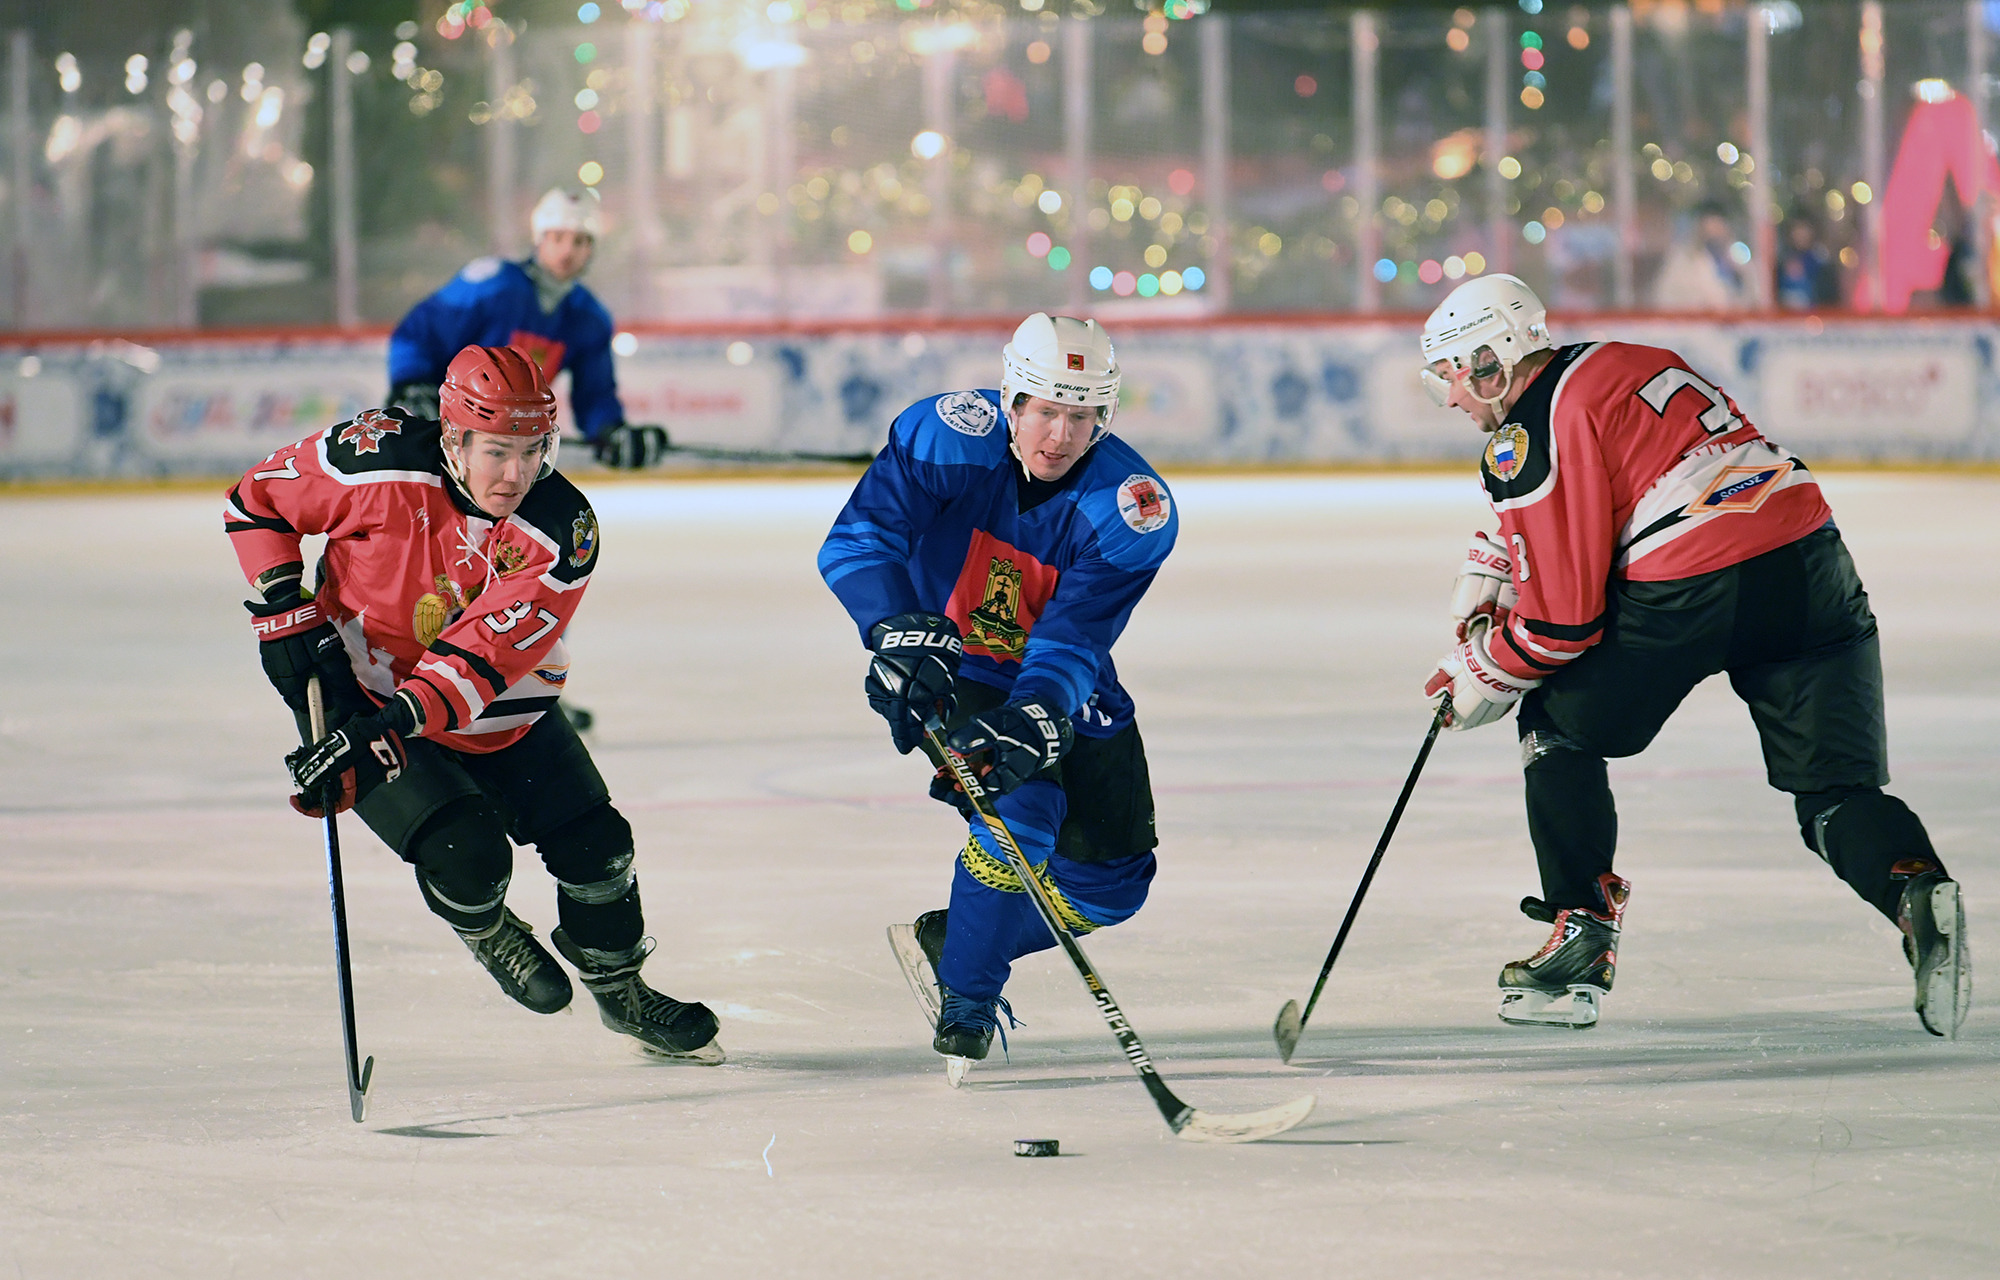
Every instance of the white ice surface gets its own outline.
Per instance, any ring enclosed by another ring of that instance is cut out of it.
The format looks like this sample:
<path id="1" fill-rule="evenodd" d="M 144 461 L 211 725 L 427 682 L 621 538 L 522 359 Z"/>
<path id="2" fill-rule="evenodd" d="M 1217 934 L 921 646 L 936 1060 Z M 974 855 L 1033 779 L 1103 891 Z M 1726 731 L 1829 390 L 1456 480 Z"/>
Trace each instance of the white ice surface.
<path id="1" fill-rule="evenodd" d="M 420 902 L 408 872 L 350 817 L 344 824 L 361 1043 L 378 1060 L 369 1122 L 346 1116 L 320 830 L 283 804 L 289 724 L 259 672 L 216 494 L 0 500 L 0 858 L 0 1277 L 910 1276 L 1963 1277 L 2000 1275 L 2000 968 L 1954 1044 L 1920 1032 L 1895 934 L 1799 843 L 1787 798 L 1765 787 L 1749 719 L 1719 680 L 1699 690 L 1644 756 L 1614 765 L 1633 906 L 1604 1026 L 1581 1034 L 1499 1024 L 1494 973 L 1545 934 L 1513 909 L 1535 886 L 1511 724 L 1442 740 L 1292 1068 L 1278 1064 L 1268 1027 L 1284 1000 L 1304 997 L 1425 728 L 1418 687 L 1441 647 L 1448 579 L 1482 512 L 1469 478 L 1186 479 L 1181 543 L 1117 652 L 1146 731 L 1159 803 L 1162 867 L 1146 911 L 1086 944 L 1171 1084 L 1198 1107 L 1251 1111 L 1312 1089 L 1321 1105 L 1302 1129 L 1257 1147 L 1200 1147 L 1172 1141 L 1057 952 L 1023 960 L 1008 994 L 1027 1025 L 953 1093 L 883 940 L 884 924 L 942 904 L 960 829 L 864 704 L 859 642 L 813 568 L 844 484 L 597 484 L 604 558 L 574 634 L 574 700 L 599 714 L 594 753 L 637 831 L 656 986 L 718 1008 L 732 1061 L 714 1070 L 644 1063 L 584 1011 L 540 1019 L 509 1003 Z M 2000 957 L 1997 479 L 1835 474 L 1825 480 L 1883 622 L 1895 780 L 1967 887 L 1974 952 Z M 511 904 L 545 931 L 555 916 L 551 882 L 524 853 Z M 1018 1137 L 1059 1137 L 1062 1159 L 1015 1158 Z"/>

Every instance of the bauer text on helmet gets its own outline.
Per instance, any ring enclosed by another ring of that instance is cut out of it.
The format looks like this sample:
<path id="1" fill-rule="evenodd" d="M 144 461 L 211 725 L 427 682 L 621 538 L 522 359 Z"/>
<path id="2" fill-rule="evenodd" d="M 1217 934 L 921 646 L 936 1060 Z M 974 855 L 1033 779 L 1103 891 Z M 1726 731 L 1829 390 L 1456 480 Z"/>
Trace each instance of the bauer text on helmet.
<path id="1" fill-rule="evenodd" d="M 525 494 L 526 486 L 553 472 L 559 440 L 555 398 L 538 365 L 514 347 L 467 346 L 452 360 L 439 393 L 444 461 L 449 471 L 483 509 L 494 515 L 508 515 Z M 507 438 L 510 453 L 535 460 L 518 492 L 508 479 L 479 491 L 468 463 L 478 442 L 489 443 L 491 437 Z M 507 507 L 506 511 L 496 510 L 489 500 Z"/>
<path id="2" fill-rule="evenodd" d="M 1421 340 L 1425 366 L 1420 377 L 1434 402 L 1442 407 L 1449 402 L 1452 384 L 1466 375 L 1481 380 L 1504 374 L 1502 389 L 1492 398 L 1473 393 L 1474 398 L 1491 405 L 1504 398 L 1511 386 L 1514 367 L 1531 353 L 1553 348 L 1543 302 L 1524 282 L 1511 275 L 1497 274 L 1470 281 L 1453 290 L 1428 318 Z"/>
<path id="3" fill-rule="evenodd" d="M 1003 351 L 1002 405 L 1011 413 L 1019 396 L 1024 395 L 1071 405 L 1097 406 L 1101 408 L 1095 440 L 1108 430 L 1117 408 L 1120 377 L 1115 351 L 1107 333 L 1096 321 L 1036 313 L 1023 321 Z"/>

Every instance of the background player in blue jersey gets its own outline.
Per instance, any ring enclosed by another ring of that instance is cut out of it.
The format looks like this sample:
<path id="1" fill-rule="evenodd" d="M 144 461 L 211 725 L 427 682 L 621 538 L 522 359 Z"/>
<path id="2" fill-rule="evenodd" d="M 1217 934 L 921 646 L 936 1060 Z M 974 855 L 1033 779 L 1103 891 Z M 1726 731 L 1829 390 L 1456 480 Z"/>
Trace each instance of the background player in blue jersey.
<path id="1" fill-rule="evenodd" d="M 635 468 L 654 462 L 666 445 L 660 428 L 628 426 L 616 388 L 611 349 L 613 323 L 609 312 L 579 279 L 590 261 L 600 228 L 596 192 L 574 193 L 557 188 L 544 195 L 530 215 L 534 252 L 521 262 L 486 256 L 467 265 L 451 282 L 415 306 L 392 332 L 389 348 L 390 404 L 429 420 L 438 418 L 438 390 L 450 360 L 466 346 L 513 346 L 530 356 L 550 381 L 565 367 L 572 373 L 569 394 L 576 424 L 604 463 Z"/>
<path id="2" fill-rule="evenodd" d="M 821 549 L 818 567 L 874 652 L 864 686 L 871 705 L 889 721 L 892 743 L 904 754 L 923 743 L 922 720 L 942 710 L 951 743 L 1000 795 L 996 804 L 1072 930 L 1081 933 L 1125 920 L 1143 904 L 1155 867 L 1154 811 L 1143 744 L 1109 652 L 1174 544 L 1178 523 L 1167 488 L 1141 455 L 1109 432 L 1121 380 L 1111 341 L 1096 322 L 1036 314 L 1023 322 L 1004 351 L 1001 390 L 960 391 L 920 401 L 897 417 L 885 448 L 861 479 Z M 1013 960 L 1055 943 L 1006 859 L 975 819 L 954 871 L 948 909 L 927 912 L 903 930 L 935 977 L 912 978 L 935 1023 L 934 1049 L 961 1062 L 986 1057 Z M 963 795 L 941 778 L 932 794 L 965 808 Z"/>

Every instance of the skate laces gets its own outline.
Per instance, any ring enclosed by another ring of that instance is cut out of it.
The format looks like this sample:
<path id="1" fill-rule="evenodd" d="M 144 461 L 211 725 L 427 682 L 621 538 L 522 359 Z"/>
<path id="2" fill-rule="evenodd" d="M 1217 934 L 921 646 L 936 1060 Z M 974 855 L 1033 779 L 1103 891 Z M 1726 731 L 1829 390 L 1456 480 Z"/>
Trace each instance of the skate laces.
<path id="1" fill-rule="evenodd" d="M 525 985 L 530 974 L 541 967 L 543 958 L 531 940 L 532 929 L 509 912 L 495 933 L 485 939 L 468 942 L 476 954 L 493 965 L 499 966 L 518 984 Z"/>
<path id="2" fill-rule="evenodd" d="M 1003 1057 L 1008 1057 L 1007 1029 L 1022 1026 L 1012 1013 L 1010 1003 L 1001 995 L 985 1000 L 961 995 L 948 989 L 944 991 L 938 1026 L 954 1025 L 997 1031 L 1003 1048 Z M 1007 1027 L 1000 1026 L 998 1014 L 1005 1014 Z"/>

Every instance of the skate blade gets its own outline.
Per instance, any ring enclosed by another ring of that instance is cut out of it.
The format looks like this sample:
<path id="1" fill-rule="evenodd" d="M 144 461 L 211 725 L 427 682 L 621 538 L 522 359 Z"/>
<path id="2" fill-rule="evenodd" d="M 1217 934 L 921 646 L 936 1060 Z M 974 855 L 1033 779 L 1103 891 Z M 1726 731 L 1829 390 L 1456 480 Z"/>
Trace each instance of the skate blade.
<path id="1" fill-rule="evenodd" d="M 713 1039 L 705 1045 L 695 1050 L 683 1052 L 671 1051 L 640 1041 L 634 1041 L 641 1056 L 654 1061 L 709 1066 L 720 1065 L 726 1061 L 726 1053 L 718 1039 Z"/>
<path id="2" fill-rule="evenodd" d="M 912 924 L 893 924 L 887 927 L 887 936 L 892 952 L 929 1027 L 934 1033 L 940 1010 L 937 982 L 928 960 L 916 938 Z"/>
<path id="3" fill-rule="evenodd" d="M 1920 986 L 1917 1011 L 1926 1030 L 1935 1035 L 1955 1040 L 1970 1005 L 1971 983 L 1971 962 L 1964 934 L 1964 910 L 1958 883 L 1946 881 L 1932 888 L 1931 909 L 1937 929 L 1948 941 L 1948 952 L 1932 969 Z"/>
<path id="4" fill-rule="evenodd" d="M 1602 991 L 1594 987 L 1579 984 L 1570 986 L 1565 993 L 1554 995 L 1534 989 L 1502 988 L 1503 999 L 1498 1015 L 1502 1021 L 1512 1025 L 1557 1027 L 1580 1030 L 1594 1028 L 1599 1018 Z"/>
<path id="5" fill-rule="evenodd" d="M 1315 1096 L 1307 1095 L 1289 1103 L 1260 1112 L 1236 1114 L 1219 1114 L 1192 1110 L 1175 1133 L 1182 1140 L 1206 1143 L 1244 1143 L 1258 1141 L 1292 1129 L 1307 1118 L 1316 1104 Z"/>
<path id="6" fill-rule="evenodd" d="M 974 1061 L 967 1057 L 946 1055 L 947 1084 L 954 1089 L 960 1088 L 969 1074 Z"/>

